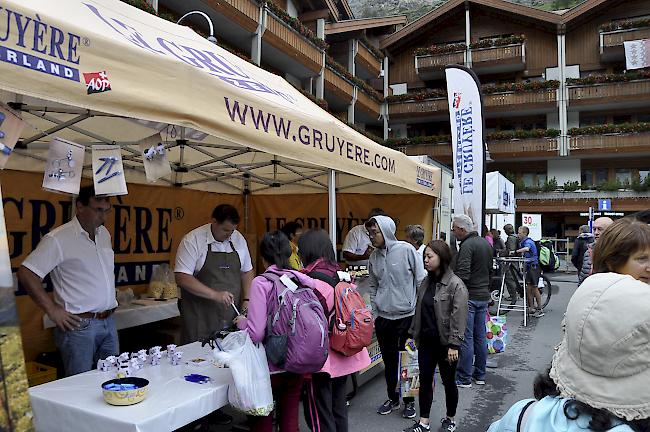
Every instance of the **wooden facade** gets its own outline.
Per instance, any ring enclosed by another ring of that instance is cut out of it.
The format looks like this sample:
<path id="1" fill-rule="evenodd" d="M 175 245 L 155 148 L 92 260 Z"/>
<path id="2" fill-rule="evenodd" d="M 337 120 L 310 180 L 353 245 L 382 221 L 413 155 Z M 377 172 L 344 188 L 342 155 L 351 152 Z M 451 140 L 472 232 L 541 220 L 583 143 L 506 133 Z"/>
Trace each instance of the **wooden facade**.
<path id="1" fill-rule="evenodd" d="M 230 19 L 232 21 L 237 23 L 251 33 L 256 31 L 259 22 L 260 12 L 260 6 L 253 0 L 209 0 L 207 3 L 214 9 Z"/>
<path id="2" fill-rule="evenodd" d="M 272 13 L 268 11 L 266 29 L 262 39 L 283 52 L 287 53 L 316 74 L 320 72 L 323 66 L 323 58 L 322 51 Z"/>
<path id="3" fill-rule="evenodd" d="M 650 98 L 650 79 L 643 80 L 624 82 L 569 86 L 569 107 L 584 106 L 596 104 L 606 104 L 632 102 L 647 102 Z"/>

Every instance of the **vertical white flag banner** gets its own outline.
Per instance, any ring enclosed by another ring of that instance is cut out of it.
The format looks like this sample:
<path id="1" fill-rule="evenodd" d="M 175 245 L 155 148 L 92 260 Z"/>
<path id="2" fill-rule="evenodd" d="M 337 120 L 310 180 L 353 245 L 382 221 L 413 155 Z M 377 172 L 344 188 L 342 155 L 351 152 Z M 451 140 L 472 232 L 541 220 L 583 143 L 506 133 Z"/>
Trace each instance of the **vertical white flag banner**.
<path id="1" fill-rule="evenodd" d="M 85 153 L 85 147 L 79 144 L 56 137 L 50 143 L 42 187 L 47 190 L 77 195 L 79 192 Z"/>
<path id="2" fill-rule="evenodd" d="M 10 258 L 7 235 L 1 188 L 0 191 L 0 288 L 8 288 L 13 287 L 13 279 L 11 267 Z"/>
<path id="3" fill-rule="evenodd" d="M 167 151 L 162 142 L 161 136 L 159 133 L 143 139 L 139 143 L 139 148 L 142 153 L 143 161 L 147 179 L 150 182 L 154 182 L 162 177 L 169 176 L 172 172 L 168 157 Z"/>
<path id="4" fill-rule="evenodd" d="M 124 171 L 120 147 L 116 145 L 97 145 L 92 147 L 92 164 L 95 194 L 99 196 L 107 196 L 124 195 L 128 194 L 124 173 Z"/>
<path id="5" fill-rule="evenodd" d="M 474 229 L 481 234 L 485 200 L 484 176 L 485 154 L 485 147 L 483 139 L 483 127 L 482 100 L 478 79 L 473 71 L 463 66 L 451 65 L 445 68 L 447 85 L 451 130 L 453 159 L 452 163 L 454 175 L 453 201 L 454 215 L 464 214 L 470 217 L 474 224 Z"/>
<path id="6" fill-rule="evenodd" d="M 650 39 L 642 39 L 644 40 L 625 41 L 624 45 L 626 64 L 626 69 L 630 70 L 633 69 L 638 69 L 650 67 Z"/>
<path id="7" fill-rule="evenodd" d="M 3 169 L 6 164 L 9 157 L 22 132 L 24 126 L 24 122 L 19 116 L 9 109 L 1 105 L 0 106 L 0 169 Z"/>

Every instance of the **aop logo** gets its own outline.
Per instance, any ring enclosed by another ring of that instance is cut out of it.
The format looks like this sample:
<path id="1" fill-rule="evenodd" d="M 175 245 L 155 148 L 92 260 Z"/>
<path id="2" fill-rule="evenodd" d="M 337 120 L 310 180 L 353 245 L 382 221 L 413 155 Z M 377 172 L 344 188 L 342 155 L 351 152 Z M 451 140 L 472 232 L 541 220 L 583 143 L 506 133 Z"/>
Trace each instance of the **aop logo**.
<path id="1" fill-rule="evenodd" d="M 111 90 L 111 84 L 108 78 L 106 71 L 100 71 L 102 72 L 83 73 L 87 88 L 87 93 L 88 95 L 96 93 L 100 93 Z"/>

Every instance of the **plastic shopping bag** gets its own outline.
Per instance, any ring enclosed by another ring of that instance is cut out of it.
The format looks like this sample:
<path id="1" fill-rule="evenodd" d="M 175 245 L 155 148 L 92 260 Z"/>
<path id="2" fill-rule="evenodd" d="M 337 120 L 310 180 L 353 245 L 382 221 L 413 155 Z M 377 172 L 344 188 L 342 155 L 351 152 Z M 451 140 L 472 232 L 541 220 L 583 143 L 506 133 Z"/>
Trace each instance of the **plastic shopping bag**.
<path id="1" fill-rule="evenodd" d="M 399 393 L 402 398 L 409 397 L 418 397 L 420 385 L 420 377 L 418 359 L 418 352 L 416 349 L 412 354 L 407 351 L 399 351 L 398 375 L 399 373 L 398 379 Z"/>
<path id="2" fill-rule="evenodd" d="M 489 353 L 500 353 L 505 351 L 507 343 L 508 329 L 505 316 L 495 316 L 491 317 L 488 313 L 486 323 L 486 339 Z"/>
<path id="3" fill-rule="evenodd" d="M 213 354 L 216 360 L 228 366 L 232 373 L 234 385 L 229 387 L 228 392 L 229 404 L 248 415 L 259 416 L 268 416 L 274 408 L 269 369 L 263 344 L 254 344 L 246 331 L 237 331 L 226 336 L 220 344 L 221 351 L 218 347 L 214 349 Z"/>

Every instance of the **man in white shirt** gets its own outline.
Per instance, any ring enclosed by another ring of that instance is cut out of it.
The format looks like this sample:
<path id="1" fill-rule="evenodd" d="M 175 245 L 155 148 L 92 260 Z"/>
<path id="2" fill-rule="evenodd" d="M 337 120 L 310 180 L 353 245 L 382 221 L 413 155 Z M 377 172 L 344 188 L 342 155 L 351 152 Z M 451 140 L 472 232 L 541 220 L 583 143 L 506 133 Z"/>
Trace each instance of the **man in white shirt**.
<path id="1" fill-rule="evenodd" d="M 213 210 L 211 222 L 195 229 L 184 236 L 177 251 L 175 270 L 176 283 L 181 287 L 182 297 L 180 304 L 182 327 L 180 341 L 184 344 L 205 338 L 215 331 L 229 326 L 236 315 L 234 311 L 233 304 L 241 311 L 247 308 L 249 288 L 254 275 L 251 259 L 246 240 L 236 228 L 240 220 L 237 210 L 231 205 L 221 204 Z"/>
<path id="2" fill-rule="evenodd" d="M 119 353 L 118 338 L 112 314 L 117 306 L 114 275 L 114 255 L 109 232 L 103 225 L 112 208 L 108 197 L 95 197 L 94 186 L 88 186 L 80 189 L 76 202 L 76 216 L 69 222 L 46 234 L 37 247 L 26 259 L 18 271 L 18 279 L 29 295 L 56 325 L 54 332 L 55 342 L 62 356 L 66 376 L 81 373 L 92 369 L 98 360 Z M 53 300 L 43 289 L 42 279 L 50 273 L 54 288 Z"/>
<path id="3" fill-rule="evenodd" d="M 418 257 L 422 258 L 419 262 L 422 271 L 425 272 L 424 265 L 424 251 L 426 247 L 426 244 L 423 244 L 424 240 L 424 230 L 422 225 L 408 225 L 405 229 L 406 236 L 405 241 L 411 244 L 417 250 Z"/>
<path id="4" fill-rule="evenodd" d="M 363 223 L 352 228 L 348 233 L 343 243 L 342 250 L 342 254 L 348 265 L 353 266 L 368 266 L 368 259 L 373 250 L 372 244 L 366 228 L 363 222 Z M 367 220 L 380 215 L 385 215 L 385 212 L 380 208 L 373 208 L 370 212 Z"/>

